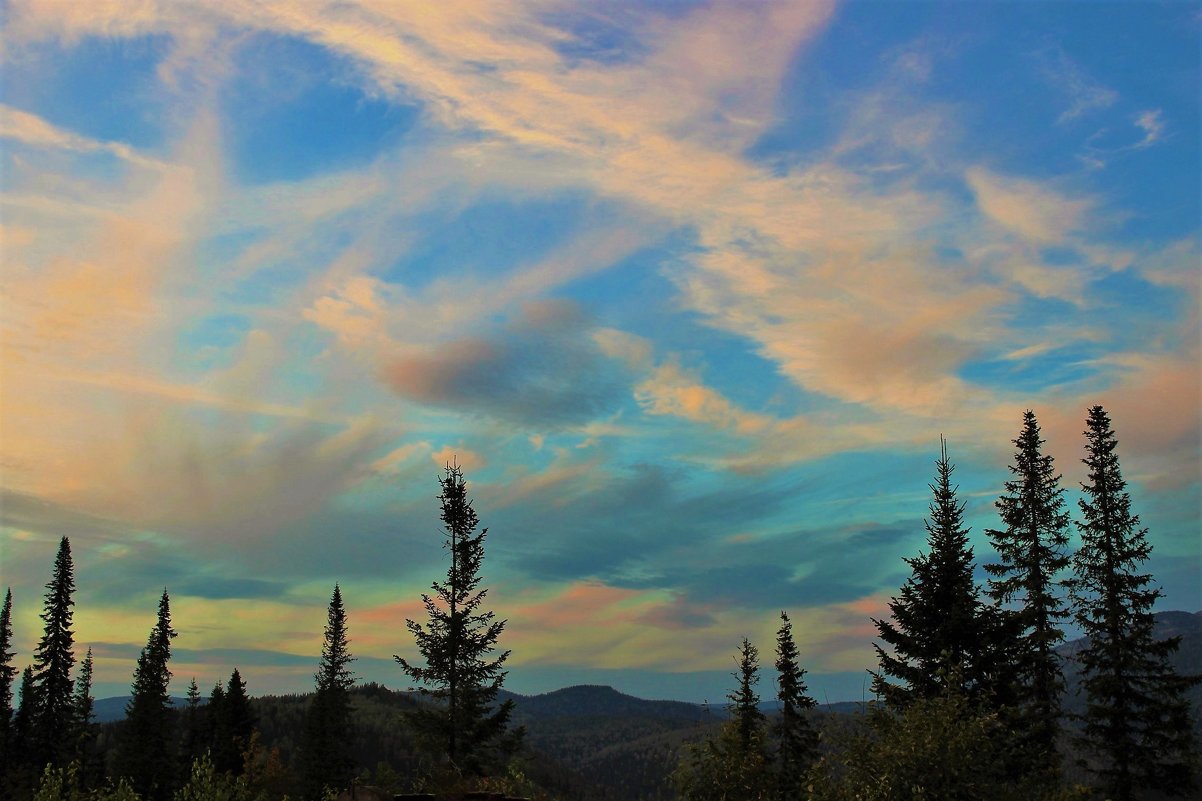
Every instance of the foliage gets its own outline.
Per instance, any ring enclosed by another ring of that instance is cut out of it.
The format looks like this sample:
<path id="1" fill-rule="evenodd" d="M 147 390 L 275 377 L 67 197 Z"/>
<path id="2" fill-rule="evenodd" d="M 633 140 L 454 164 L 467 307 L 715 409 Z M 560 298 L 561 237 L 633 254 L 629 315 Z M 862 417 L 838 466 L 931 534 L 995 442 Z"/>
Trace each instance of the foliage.
<path id="1" fill-rule="evenodd" d="M 168 689 L 171 675 L 168 665 L 170 657 L 170 642 L 177 634 L 171 627 L 169 594 L 164 590 L 159 602 L 157 620 L 137 661 L 132 681 L 132 696 L 127 706 L 126 724 L 118 761 L 120 773 L 129 778 L 137 791 L 149 799 L 167 798 L 175 777 L 173 717 Z"/>
<path id="2" fill-rule="evenodd" d="M 962 680 L 944 676 L 944 693 L 932 698 L 916 698 L 902 708 L 871 705 L 866 725 L 836 738 L 833 751 L 817 762 L 808 775 L 805 787 L 811 801 L 1027 801 L 1078 798 L 1083 801 L 1089 796 L 1082 791 L 1046 795 L 1006 774 L 1007 750 L 1012 747 L 1011 732 L 994 712 L 981 711 L 959 688 Z"/>
<path id="3" fill-rule="evenodd" d="M 37 764 L 65 762 L 71 746 L 76 717 L 72 706 L 74 685 L 71 675 L 75 662 L 72 623 L 75 587 L 69 539 L 62 537 L 56 557 L 51 580 L 47 583 L 43 614 L 44 633 L 34 653 L 34 681 L 37 697 L 37 706 L 30 737 L 33 762 Z"/>
<path id="4" fill-rule="evenodd" d="M 339 587 L 336 583 L 329 606 L 321 658 L 315 678 L 316 690 L 306 716 L 304 739 L 301 750 L 304 760 L 304 794 L 306 798 L 319 798 L 324 787 L 340 789 L 348 785 L 354 771 L 354 764 L 350 756 L 351 704 L 348 690 L 354 685 L 354 678 L 349 666 L 354 659 L 349 652 L 346 615 Z"/>
<path id="5" fill-rule="evenodd" d="M 1024 770 L 1041 772 L 1054 785 L 1059 762 L 1056 746 L 1060 731 L 1060 700 L 1064 687 L 1060 661 L 1054 647 L 1065 639 L 1060 624 L 1069 614 L 1057 591 L 1057 575 L 1068 566 L 1067 545 L 1069 520 L 1052 457 L 1041 452 L 1043 442 L 1034 412 L 1026 410 L 1022 430 L 1014 441 L 1016 452 L 1004 493 L 996 503 L 1004 529 L 987 531 L 1001 563 L 985 565 L 990 574 L 989 593 L 999 605 L 1016 604 L 1001 614 L 1014 636 L 1013 668 L 1017 710 L 1011 725 L 1025 733 Z"/>
<path id="6" fill-rule="evenodd" d="M 983 606 L 973 576 L 973 553 L 963 521 L 964 504 L 958 500 L 950 478 L 954 470 L 942 441 L 935 483 L 929 485 L 933 495 L 925 525 L 928 535 L 929 553 L 906 559 L 913 572 L 889 604 L 892 620 L 872 620 L 890 651 L 874 643 L 879 662 L 879 672 L 873 673 L 873 692 L 896 707 L 920 698 L 935 698 L 948 690 L 943 683 L 951 676 L 964 683 L 961 689 L 980 696 L 995 693 L 1005 660 L 999 645 L 999 623 L 990 609 Z"/>
<path id="7" fill-rule="evenodd" d="M 132 787 L 123 779 L 117 783 L 101 790 L 89 792 L 81 787 L 79 764 L 71 761 L 65 768 L 57 768 L 51 765 L 45 766 L 37 787 L 33 795 L 33 801 L 141 801 L 140 797 Z"/>
<path id="8" fill-rule="evenodd" d="M 446 581 L 432 583 L 433 595 L 422 596 L 429 621 L 424 625 L 411 620 L 405 621 L 426 664 L 422 666 L 395 655 L 406 674 L 419 684 L 420 692 L 436 701 L 434 705 L 416 708 L 407 719 L 421 742 L 432 752 L 444 754 L 454 768 L 468 775 L 482 775 L 491 767 L 502 763 L 516 748 L 522 731 L 507 732 L 513 702 L 493 704 L 507 672 L 502 668 L 510 651 L 491 657 L 507 621 L 495 620 L 495 613 L 482 607 L 488 589 L 480 589 L 486 529 L 476 534 L 478 518 L 466 493 L 466 483 L 460 467 L 448 465 L 440 481 L 441 518 L 451 559 Z"/>
<path id="9" fill-rule="evenodd" d="M 252 791 L 243 777 L 235 777 L 226 772 L 219 772 L 210 757 L 206 754 L 193 762 L 189 779 L 173 796 L 173 801 L 260 801 L 259 797 Z"/>
<path id="10" fill-rule="evenodd" d="M 801 776 L 817 757 L 818 747 L 818 736 L 804 712 L 817 706 L 804 681 L 805 670 L 800 667 L 798 651 L 792 635 L 792 625 L 786 613 L 781 611 L 781 628 L 777 632 L 775 666 L 778 672 L 778 699 L 781 703 L 781 713 L 776 728 L 778 742 L 777 755 L 777 779 L 781 799 L 791 798 L 800 784 Z"/>
<path id="11" fill-rule="evenodd" d="M 1116 453 L 1117 441 L 1107 414 L 1100 405 L 1089 409 L 1086 432 L 1088 483 L 1081 485 L 1085 495 L 1079 502 L 1082 518 L 1077 524 L 1083 542 L 1075 557 L 1072 588 L 1077 621 L 1090 640 L 1077 657 L 1083 671 L 1082 682 L 1087 699 L 1081 745 L 1098 758 L 1090 766 L 1100 780 L 1103 791 L 1116 801 L 1128 801 L 1144 788 L 1185 795 L 1194 788 L 1197 759 L 1186 690 L 1200 679 L 1176 675 L 1168 661 L 1181 639 L 1154 640 L 1152 607 L 1161 594 L 1142 569 L 1152 550 L 1132 508 Z"/>

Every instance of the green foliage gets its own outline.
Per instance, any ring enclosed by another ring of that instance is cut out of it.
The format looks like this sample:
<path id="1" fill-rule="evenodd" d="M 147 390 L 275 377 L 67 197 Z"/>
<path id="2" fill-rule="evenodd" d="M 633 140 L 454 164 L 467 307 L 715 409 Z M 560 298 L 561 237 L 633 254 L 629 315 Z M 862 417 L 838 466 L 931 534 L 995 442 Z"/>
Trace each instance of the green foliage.
<path id="1" fill-rule="evenodd" d="M 1181 639 L 1154 640 L 1152 607 L 1161 594 L 1142 569 L 1152 550 L 1130 502 L 1116 452 L 1117 442 L 1109 418 L 1101 405 L 1089 409 L 1086 432 L 1088 483 L 1081 486 L 1086 496 L 1078 501 L 1083 519 L 1077 523 L 1083 544 L 1075 556 L 1072 588 L 1078 623 L 1089 638 L 1087 645 L 1076 657 L 1082 668 L 1082 683 L 1087 699 L 1080 745 L 1097 758 L 1087 763 L 1101 782 L 1101 789 L 1116 801 L 1128 801 L 1147 789 L 1186 795 L 1196 786 L 1197 754 L 1186 690 L 1200 679 L 1177 676 L 1168 661 Z"/>
<path id="2" fill-rule="evenodd" d="M 926 525 L 929 553 L 906 559 L 913 571 L 889 605 L 893 620 L 873 620 L 888 649 L 874 643 L 880 666 L 879 672 L 873 673 L 873 692 L 896 707 L 917 699 L 938 697 L 949 689 L 942 682 L 951 676 L 964 683 L 959 689 L 980 696 L 994 694 L 1004 669 L 1005 655 L 1001 653 L 998 622 L 990 609 L 983 606 L 973 576 L 974 560 L 963 518 L 964 504 L 958 500 L 951 478 L 954 468 L 941 441 L 941 455 L 937 463 L 937 480 L 929 486 L 933 494 Z"/>
<path id="3" fill-rule="evenodd" d="M 302 752 L 304 768 L 304 796 L 311 799 L 320 797 L 324 788 L 345 788 L 353 776 L 354 764 L 350 756 L 351 704 L 348 690 L 354 685 L 354 678 L 349 666 L 354 659 L 349 652 L 346 615 L 339 587 L 336 583 L 329 606 L 321 659 L 315 678 L 316 690 L 306 715 Z"/>
<path id="4" fill-rule="evenodd" d="M 79 764 L 71 761 L 65 768 L 57 768 L 51 765 L 45 767 L 32 797 L 34 801 L 141 801 L 141 797 L 124 779 L 103 789 L 89 792 L 81 787 Z"/>
<path id="5" fill-rule="evenodd" d="M 1034 801 L 1041 798 L 1079 798 L 1084 801 L 1088 796 L 1046 796 L 1020 779 L 1007 775 L 1008 750 L 1013 747 L 1011 733 L 994 712 L 983 712 L 958 690 L 957 677 L 945 677 L 946 692 L 933 698 L 916 698 L 902 708 L 871 705 L 866 725 L 834 738 L 833 752 L 823 757 L 810 771 L 803 788 L 798 788 L 795 797 L 808 797 L 813 801 Z"/>
<path id="6" fill-rule="evenodd" d="M 127 706 L 126 724 L 118 754 L 118 769 L 121 775 L 128 777 L 136 790 L 148 799 L 164 799 L 169 796 L 176 772 L 174 765 L 176 736 L 168 687 L 172 675 L 168 667 L 170 656 L 170 642 L 177 634 L 171 627 L 169 594 L 164 590 L 159 602 L 157 620 L 137 661 L 132 682 L 132 696 Z"/>
<path id="7" fill-rule="evenodd" d="M 1065 637 L 1059 625 L 1069 614 L 1058 592 L 1058 574 L 1068 566 L 1067 546 L 1069 518 L 1052 457 L 1041 453 L 1043 442 L 1034 412 L 1027 410 L 1022 430 L 1014 442 L 1016 450 L 1004 494 L 995 503 L 1005 528 L 987 531 L 1001 562 L 984 566 L 991 575 L 988 592 L 999 605 L 1009 605 L 1002 614 L 1004 624 L 1013 636 L 1013 672 L 1016 709 L 1010 724 L 1025 733 L 1024 770 L 1044 773 L 1050 785 L 1055 783 L 1060 760 L 1056 749 L 1060 731 L 1060 700 L 1064 687 L 1059 655 L 1053 650 Z"/>
<path id="8" fill-rule="evenodd" d="M 488 590 L 480 588 L 486 529 L 476 534 L 478 518 L 466 493 L 466 482 L 459 467 L 448 465 L 440 481 L 441 518 L 451 559 L 446 581 L 432 583 L 433 595 L 422 595 L 429 622 L 423 625 L 412 620 L 405 621 L 426 664 L 422 666 L 396 656 L 406 674 L 419 684 L 419 691 L 436 703 L 415 709 L 407 719 L 421 742 L 429 751 L 446 755 L 454 769 L 468 775 L 483 775 L 491 768 L 504 763 L 518 746 L 522 731 L 507 731 L 513 702 L 493 704 L 507 672 L 502 668 L 510 651 L 491 657 L 507 621 L 495 620 L 495 613 L 482 607 Z"/>
<path id="9" fill-rule="evenodd" d="M 189 780 L 173 795 L 173 801 L 260 801 L 258 794 L 252 792 L 245 779 L 241 777 L 235 777 L 226 772 L 219 772 L 207 754 L 193 762 Z"/>
<path id="10" fill-rule="evenodd" d="M 70 541 L 63 536 L 56 557 L 51 580 L 47 583 L 43 614 L 44 633 L 34 653 L 33 677 L 37 696 L 37 707 L 29 740 L 33 764 L 65 764 L 74 744 L 71 734 L 75 728 L 75 715 L 72 703 L 74 684 L 71 674 L 75 664 L 74 633 L 72 629 L 74 581 Z"/>

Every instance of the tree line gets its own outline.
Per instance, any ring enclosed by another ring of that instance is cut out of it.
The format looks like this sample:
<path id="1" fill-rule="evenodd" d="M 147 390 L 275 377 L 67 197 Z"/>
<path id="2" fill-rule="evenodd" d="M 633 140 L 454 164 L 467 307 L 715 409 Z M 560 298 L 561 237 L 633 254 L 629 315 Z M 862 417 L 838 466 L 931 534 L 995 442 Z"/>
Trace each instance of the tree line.
<path id="1" fill-rule="evenodd" d="M 780 713 L 770 721 L 759 708 L 759 650 L 745 638 L 739 646 L 729 720 L 717 736 L 688 748 L 675 774 L 680 795 L 687 799 L 1017 799 L 1089 799 L 1092 788 L 1067 786 L 1063 773 L 1066 738 L 1074 737 L 1097 790 L 1115 801 L 1129 801 L 1148 789 L 1187 795 L 1194 787 L 1196 752 L 1186 690 L 1200 679 L 1175 675 L 1167 661 L 1179 642 L 1153 638 L 1151 609 L 1161 593 L 1142 570 L 1151 550 L 1125 487 L 1109 417 L 1101 407 L 1090 408 L 1085 435 L 1088 476 L 1079 505 L 1080 549 L 1068 554 L 1070 520 L 1057 473 L 1032 412 L 1026 412 L 1004 493 L 995 503 L 1003 526 L 987 532 L 999 561 L 984 565 L 990 579 L 980 587 L 946 444 L 941 448 L 926 525 L 928 551 L 906 560 L 913 572 L 889 604 L 890 618 L 873 621 L 881 640 L 866 724 L 841 735 L 818 731 L 808 713 L 814 708 L 787 612 L 782 612 L 774 649 Z M 291 770 L 260 744 L 245 685 L 237 669 L 204 700 L 193 677 L 182 714 L 173 713 L 169 693 L 172 628 L 169 594 L 163 589 L 155 623 L 135 665 L 125 720 L 114 747 L 99 754 L 93 710 L 91 650 L 76 668 L 72 622 L 74 571 L 68 538 L 62 538 L 44 601 L 45 632 L 22 675 L 15 710 L 10 589 L 0 619 L 0 790 L 8 797 L 109 801 L 221 798 L 242 801 L 293 796 L 318 800 L 354 781 L 357 768 L 350 755 L 352 664 L 346 609 L 339 584 L 333 586 L 313 693 Z M 530 790 L 516 766 L 524 732 L 509 725 L 513 702 L 496 703 L 510 652 L 497 648 L 506 623 L 488 609 L 480 572 L 487 529 L 480 530 L 461 468 L 449 464 L 439 479 L 442 523 L 449 560 L 446 576 L 422 596 L 427 619 L 405 621 L 422 660 L 394 657 L 425 700 L 404 715 L 427 766 L 419 789 L 460 791 L 473 788 Z M 1089 638 L 1078 659 L 1088 701 L 1084 717 L 1068 732 L 1062 715 L 1063 667 L 1056 651 L 1071 616 Z"/>
<path id="2" fill-rule="evenodd" d="M 890 617 L 873 621 L 880 638 L 866 727 L 821 746 L 795 710 L 814 706 L 799 677 L 787 616 L 777 638 L 778 696 L 783 708 L 770 741 L 754 688 L 758 674 L 757 649 L 744 638 L 738 652 L 737 689 L 729 696 L 731 719 L 718 737 L 687 752 L 676 774 L 682 797 L 695 800 L 810 799 L 821 801 L 932 799 L 1088 799 L 1099 793 L 1112 801 L 1130 801 L 1149 793 L 1188 796 L 1197 788 L 1198 753 L 1187 690 L 1202 678 L 1176 675 L 1169 662 L 1181 638 L 1155 639 L 1152 607 L 1161 594 L 1144 567 L 1152 549 L 1132 508 L 1117 456 L 1117 440 L 1106 411 L 1097 405 L 1088 411 L 1084 463 L 1088 469 L 1076 525 L 1082 543 L 1075 553 L 1068 553 L 1070 518 L 1052 457 L 1042 452 L 1044 441 L 1034 412 L 1025 413 L 1008 479 L 996 504 L 1002 527 L 986 531 L 999 561 L 983 565 L 989 577 L 983 588 L 974 579 L 976 565 L 945 444 L 941 446 L 926 524 L 928 551 L 905 560 L 913 572 L 888 604 Z M 1086 712 L 1067 729 L 1061 703 L 1065 687 L 1062 658 L 1055 649 L 1065 640 L 1063 626 L 1071 617 L 1085 634 L 1086 646 L 1074 656 L 1082 672 Z M 1065 754 L 1070 748 L 1091 777 L 1089 786 L 1065 782 Z"/>

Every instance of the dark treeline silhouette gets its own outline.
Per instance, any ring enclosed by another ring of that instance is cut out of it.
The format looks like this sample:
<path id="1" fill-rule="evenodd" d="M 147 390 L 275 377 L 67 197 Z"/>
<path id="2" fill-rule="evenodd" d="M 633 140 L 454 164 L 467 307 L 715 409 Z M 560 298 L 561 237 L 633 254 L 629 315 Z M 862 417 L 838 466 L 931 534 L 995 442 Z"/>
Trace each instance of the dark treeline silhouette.
<path id="1" fill-rule="evenodd" d="M 507 623 L 488 609 L 481 573 L 485 540 L 460 467 L 449 465 L 439 479 L 442 522 L 450 565 L 423 597 L 427 620 L 405 622 L 422 660 L 395 657 L 417 692 L 398 693 L 376 685 L 355 686 L 348 611 L 337 583 L 330 598 L 312 695 L 253 699 L 237 667 L 205 697 L 192 677 L 184 706 L 176 710 L 168 693 L 173 627 L 169 593 L 163 589 L 155 622 L 134 666 L 125 720 L 99 725 L 94 718 L 92 650 L 76 663 L 73 621 L 74 568 L 69 540 L 62 537 L 42 604 L 43 634 L 23 671 L 14 664 L 12 592 L 7 591 L 0 619 L 0 798 L 76 801 L 268 801 L 330 798 L 354 783 L 453 796 L 473 789 L 543 799 L 664 798 L 747 800 L 954 799 L 1063 801 L 1104 797 L 1117 801 L 1191 794 L 1196 788 L 1197 742 L 1187 693 L 1201 679 L 1176 674 L 1170 664 L 1180 638 L 1156 639 L 1152 608 L 1161 594 L 1144 568 L 1151 549 L 1125 486 L 1109 417 L 1100 406 L 1088 411 L 1078 551 L 1069 553 L 1071 514 L 1033 412 L 1026 411 L 997 510 L 1002 525 L 986 532 L 998 561 L 985 564 L 985 586 L 976 583 L 976 563 L 946 444 L 941 442 L 926 521 L 927 549 L 906 561 L 911 572 L 876 625 L 874 696 L 856 716 L 818 713 L 788 615 L 782 611 L 775 643 L 777 713 L 766 715 L 760 700 L 760 652 L 747 637 L 739 643 L 725 720 L 643 718 L 630 730 L 619 715 L 600 728 L 596 718 L 571 718 L 533 739 L 548 753 L 535 752 L 518 724 L 530 720 L 502 690 L 508 653 L 497 645 Z M 1086 704 L 1078 717 L 1065 714 L 1064 624 L 1072 618 L 1088 637 L 1071 658 Z M 583 729 L 611 739 L 586 772 L 576 773 L 555 761 L 571 754 Z"/>

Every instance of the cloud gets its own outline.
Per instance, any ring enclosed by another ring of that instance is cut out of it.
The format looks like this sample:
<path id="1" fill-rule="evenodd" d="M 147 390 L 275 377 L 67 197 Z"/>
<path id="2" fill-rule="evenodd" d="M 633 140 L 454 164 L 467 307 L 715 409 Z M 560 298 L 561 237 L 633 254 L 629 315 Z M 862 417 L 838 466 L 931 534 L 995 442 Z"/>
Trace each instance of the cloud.
<path id="1" fill-rule="evenodd" d="M 141 155 L 125 143 L 97 141 L 60 128 L 33 114 L 4 104 L 0 104 L 0 137 L 9 139 L 37 147 L 54 148 L 81 153 L 106 152 L 137 166 L 155 170 L 170 170 L 172 165 Z"/>
<path id="2" fill-rule="evenodd" d="M 591 325 L 573 305 L 561 302 L 529 303 L 518 318 L 490 336 L 464 338 L 427 349 L 423 353 L 394 359 L 383 369 L 386 382 L 398 395 L 427 405 L 486 415 L 539 430 L 582 424 L 612 410 L 623 395 L 622 370 L 602 353 L 591 337 Z"/>
<path id="3" fill-rule="evenodd" d="M 1082 66 L 1071 58 L 1061 48 L 1055 48 L 1051 51 L 1045 51 L 1038 56 L 1043 74 L 1050 84 L 1062 94 L 1068 104 L 1057 120 L 1058 123 L 1070 122 L 1093 111 L 1108 108 L 1118 100 L 1118 93 L 1093 79 Z"/>
<path id="4" fill-rule="evenodd" d="M 1163 139 L 1166 126 L 1163 119 L 1163 113 L 1161 109 L 1154 109 L 1140 112 L 1134 119 L 1134 123 L 1144 134 L 1143 139 L 1131 146 L 1135 149 L 1143 149 L 1149 147 Z"/>
<path id="5" fill-rule="evenodd" d="M 1061 243 L 1080 228 L 1092 204 L 1089 200 L 1071 198 L 1033 181 L 1000 176 L 979 166 L 967 170 L 965 177 L 976 198 L 978 206 L 988 218 L 1027 241 L 1043 245 Z"/>

